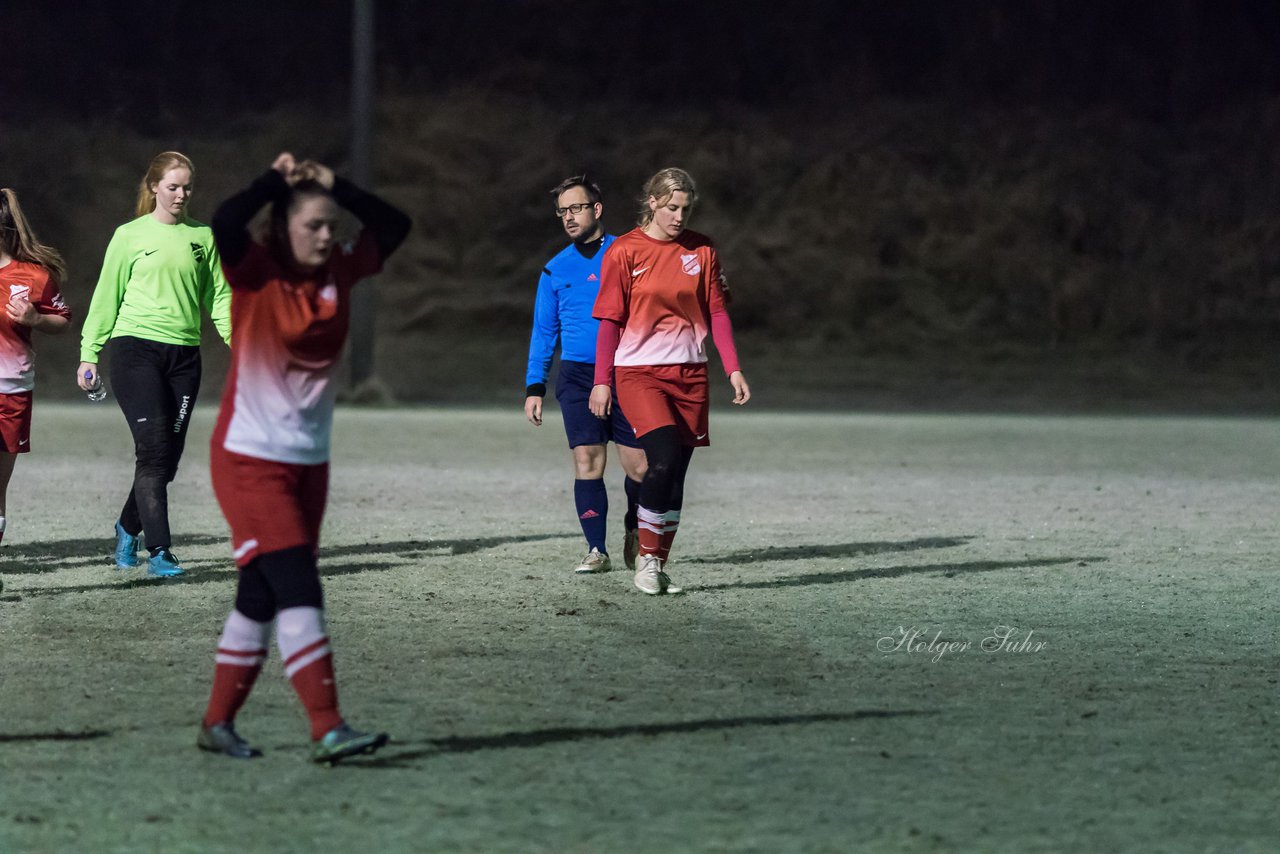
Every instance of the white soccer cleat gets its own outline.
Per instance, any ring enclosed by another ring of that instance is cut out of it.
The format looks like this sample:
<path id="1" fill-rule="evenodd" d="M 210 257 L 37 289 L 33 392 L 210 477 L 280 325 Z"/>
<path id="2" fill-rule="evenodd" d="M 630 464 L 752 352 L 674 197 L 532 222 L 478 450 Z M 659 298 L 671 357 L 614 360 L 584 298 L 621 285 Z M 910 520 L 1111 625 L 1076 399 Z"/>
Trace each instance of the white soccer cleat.
<path id="1" fill-rule="evenodd" d="M 663 571 L 661 562 L 656 555 L 649 554 L 640 556 L 638 566 L 634 576 L 634 583 L 637 588 L 648 595 L 671 594 L 677 594 L 682 592 L 682 588 L 672 584 L 668 575 Z"/>
<path id="2" fill-rule="evenodd" d="M 610 571 L 611 567 L 611 563 L 608 555 L 601 553 L 598 549 L 593 547 L 575 568 L 575 572 L 579 574 L 585 574 L 600 573 Z"/>

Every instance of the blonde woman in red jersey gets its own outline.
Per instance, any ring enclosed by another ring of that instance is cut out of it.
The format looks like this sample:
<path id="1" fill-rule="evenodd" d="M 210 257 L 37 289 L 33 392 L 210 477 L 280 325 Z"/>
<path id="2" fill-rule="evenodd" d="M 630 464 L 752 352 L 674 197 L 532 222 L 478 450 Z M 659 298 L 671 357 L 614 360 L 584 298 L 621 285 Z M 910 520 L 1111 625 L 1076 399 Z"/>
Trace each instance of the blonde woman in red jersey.
<path id="1" fill-rule="evenodd" d="M 310 161 L 297 163 L 291 154 L 281 153 L 264 175 L 220 206 L 211 223 L 232 295 L 232 363 L 210 449 L 213 488 L 231 529 L 233 553 L 239 574 L 235 603 L 218 642 L 213 687 L 196 744 L 202 749 L 238 758 L 260 755 L 234 730 L 234 720 L 262 668 L 273 622 L 285 671 L 305 709 L 311 726 L 312 760 L 325 764 L 382 747 L 388 740 L 386 733 L 363 733 L 350 728 L 340 714 L 317 560 L 320 531 L 327 495 L 335 374 L 349 325 L 351 289 L 361 280 L 376 273 L 409 232 L 410 220 L 397 209 Z M 340 247 L 335 239 L 339 205 L 354 214 L 364 227 L 351 247 Z M 271 213 L 264 243 L 251 239 L 247 224 L 269 203 Z"/>
<path id="2" fill-rule="evenodd" d="M 611 408 L 611 380 L 615 379 L 619 404 L 627 414 L 646 453 L 648 469 L 640 488 L 638 517 L 641 548 L 633 583 L 647 595 L 680 593 L 664 569 L 680 522 L 685 478 L 694 448 L 709 445 L 706 338 L 712 335 L 738 405 L 748 403 L 751 391 L 739 366 L 727 307 L 728 291 L 711 238 L 686 228 L 697 193 L 692 177 L 681 169 L 667 168 L 654 175 L 645 185 L 638 227 L 615 240 L 603 259 L 600 289 L 593 315 L 600 320 L 595 375 L 589 406 L 596 417 L 606 418 Z"/>
<path id="3" fill-rule="evenodd" d="M 58 286 L 66 274 L 64 262 L 57 251 L 40 243 L 30 228 L 14 190 L 0 187 L 0 299 L 4 300 L 5 312 L 0 317 L 0 539 L 6 528 L 6 492 L 18 455 L 30 451 L 30 432 L 34 376 L 34 351 L 32 345 L 32 329 L 55 335 L 66 331 L 71 316 Z"/>

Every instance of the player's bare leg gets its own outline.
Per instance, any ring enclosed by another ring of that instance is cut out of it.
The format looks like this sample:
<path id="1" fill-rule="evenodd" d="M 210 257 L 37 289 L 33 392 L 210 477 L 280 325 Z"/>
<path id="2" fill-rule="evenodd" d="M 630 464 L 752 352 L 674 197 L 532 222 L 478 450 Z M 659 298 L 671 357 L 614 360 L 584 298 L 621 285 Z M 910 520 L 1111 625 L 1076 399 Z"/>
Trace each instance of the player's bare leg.
<path id="1" fill-rule="evenodd" d="M 7 490 L 16 462 L 16 454 L 5 452 L 0 452 L 0 540 L 2 540 L 6 525 L 6 502 Z"/>

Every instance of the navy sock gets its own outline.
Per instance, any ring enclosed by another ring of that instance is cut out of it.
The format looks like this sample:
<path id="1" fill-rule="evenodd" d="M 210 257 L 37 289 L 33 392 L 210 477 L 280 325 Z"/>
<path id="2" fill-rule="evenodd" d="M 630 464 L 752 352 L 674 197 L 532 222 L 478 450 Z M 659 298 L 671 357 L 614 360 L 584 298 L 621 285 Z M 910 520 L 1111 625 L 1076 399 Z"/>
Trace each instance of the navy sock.
<path id="1" fill-rule="evenodd" d="M 624 489 L 627 500 L 627 509 L 624 519 L 624 526 L 626 530 L 634 530 L 638 528 L 637 513 L 641 483 L 628 477 L 624 477 Z"/>
<path id="2" fill-rule="evenodd" d="M 574 485 L 575 503 L 579 520 L 589 547 L 597 549 L 602 553 L 607 553 L 606 544 L 606 527 L 608 507 L 608 495 L 603 479 L 593 479 L 589 480 L 577 479 Z"/>

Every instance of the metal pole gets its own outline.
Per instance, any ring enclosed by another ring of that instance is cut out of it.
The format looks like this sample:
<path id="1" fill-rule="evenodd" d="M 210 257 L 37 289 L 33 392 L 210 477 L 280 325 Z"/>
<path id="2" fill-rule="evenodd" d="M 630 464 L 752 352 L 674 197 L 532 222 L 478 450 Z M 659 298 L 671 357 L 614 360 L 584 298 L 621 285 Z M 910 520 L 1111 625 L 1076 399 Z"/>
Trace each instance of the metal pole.
<path id="1" fill-rule="evenodd" d="M 352 41 L 352 181 L 362 188 L 372 189 L 372 134 L 375 81 L 374 60 L 375 0 L 353 0 Z M 366 283 L 354 289 L 352 297 L 350 332 L 350 377 L 352 388 L 357 387 L 374 377 L 374 361 L 375 293 Z"/>

